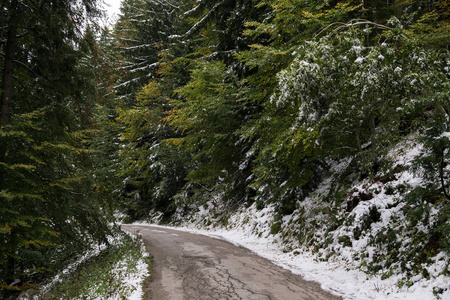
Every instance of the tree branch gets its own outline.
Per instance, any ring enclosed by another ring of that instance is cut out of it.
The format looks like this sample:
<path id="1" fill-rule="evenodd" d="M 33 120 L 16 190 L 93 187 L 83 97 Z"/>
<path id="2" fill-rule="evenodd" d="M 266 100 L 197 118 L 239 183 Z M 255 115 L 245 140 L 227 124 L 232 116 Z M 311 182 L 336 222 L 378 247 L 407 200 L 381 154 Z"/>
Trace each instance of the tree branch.
<path id="1" fill-rule="evenodd" d="M 330 37 L 335 34 L 339 31 L 358 26 L 363 25 L 370 25 L 376 28 L 378 28 L 384 30 L 392 31 L 394 29 L 393 28 L 380 24 L 370 21 L 362 19 L 354 19 L 347 23 L 340 22 L 336 22 L 328 25 L 321 29 L 314 35 L 313 39 L 315 39 L 323 33 L 332 27 L 339 25 L 339 26 L 332 30 L 332 32 L 325 37 Z M 408 38 L 405 34 L 401 34 L 404 38 Z"/>

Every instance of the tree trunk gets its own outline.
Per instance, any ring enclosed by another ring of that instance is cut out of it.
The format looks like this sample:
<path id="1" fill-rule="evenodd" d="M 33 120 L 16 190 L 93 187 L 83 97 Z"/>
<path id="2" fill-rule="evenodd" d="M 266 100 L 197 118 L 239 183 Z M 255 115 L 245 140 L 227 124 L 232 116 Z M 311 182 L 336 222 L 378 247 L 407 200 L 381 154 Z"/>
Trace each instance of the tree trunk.
<path id="1" fill-rule="evenodd" d="M 442 151 L 441 156 L 441 158 L 439 168 L 439 172 L 441 187 L 443 193 L 445 197 L 449 200 L 450 200 L 450 196 L 447 192 L 447 188 L 445 178 L 445 172 L 444 170 L 446 166 L 444 159 L 444 151 Z"/>
<path id="2" fill-rule="evenodd" d="M 449 121 L 449 115 L 446 110 L 440 103 L 436 103 L 436 105 L 435 106 L 438 111 L 442 116 L 442 117 L 446 119 L 445 120 Z M 449 107 L 450 109 L 450 106 Z"/>
<path id="3" fill-rule="evenodd" d="M 359 130 L 355 132 L 355 141 L 358 153 L 359 152 L 363 151 L 362 150 L 362 148 L 361 143 Z"/>
<path id="4" fill-rule="evenodd" d="M 13 93 L 13 87 L 14 65 L 15 53 L 17 45 L 17 35 L 20 17 L 17 8 L 17 0 L 11 0 L 9 9 L 10 11 L 10 17 L 8 27 L 7 41 L 6 42 L 3 69 L 2 89 L 0 107 L 0 129 L 9 124 L 11 98 Z M 8 282 L 9 285 L 14 279 L 15 271 L 15 258 L 11 256 L 7 257 L 5 262 L 6 266 L 6 277 L 9 281 Z M 6 146 L 4 142 L 0 142 L 0 162 L 4 162 L 6 154 Z M 0 191 L 4 189 L 4 172 L 0 167 Z M 12 231 L 10 235 L 15 235 Z"/>
<path id="5" fill-rule="evenodd" d="M 9 26 L 5 50 L 2 86 L 3 88 L 1 96 L 0 109 L 0 129 L 9 124 L 10 108 L 11 99 L 13 92 L 13 79 L 15 54 L 17 43 L 17 34 L 20 16 L 18 15 L 17 6 L 17 0 L 11 0 L 10 5 L 10 15 Z M 5 143 L 0 143 L 0 162 L 4 162 L 6 153 L 6 147 Z M 4 173 L 0 168 L 0 190 L 2 190 L 4 182 Z"/>
<path id="6" fill-rule="evenodd" d="M 375 147 L 375 119 L 373 115 L 371 116 L 370 117 L 370 122 L 369 124 L 371 132 L 371 147 Z"/>

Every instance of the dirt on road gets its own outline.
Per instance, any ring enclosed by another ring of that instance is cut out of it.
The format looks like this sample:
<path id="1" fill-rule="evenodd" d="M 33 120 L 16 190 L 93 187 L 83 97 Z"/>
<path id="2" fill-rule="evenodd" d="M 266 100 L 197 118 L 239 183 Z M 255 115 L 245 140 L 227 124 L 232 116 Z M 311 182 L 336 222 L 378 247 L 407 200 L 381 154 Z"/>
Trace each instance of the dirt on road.
<path id="1" fill-rule="evenodd" d="M 145 299 L 160 300 L 220 300 L 224 299 L 263 300 L 269 299 L 274 300 L 332 300 L 341 298 L 323 291 L 317 283 L 304 280 L 299 276 L 277 266 L 268 260 L 260 257 L 245 248 L 239 247 L 223 240 L 159 227 L 139 225 L 122 225 L 123 229 L 136 234 L 141 234 L 148 251 L 154 258 L 152 269 L 152 275 L 145 290 Z"/>

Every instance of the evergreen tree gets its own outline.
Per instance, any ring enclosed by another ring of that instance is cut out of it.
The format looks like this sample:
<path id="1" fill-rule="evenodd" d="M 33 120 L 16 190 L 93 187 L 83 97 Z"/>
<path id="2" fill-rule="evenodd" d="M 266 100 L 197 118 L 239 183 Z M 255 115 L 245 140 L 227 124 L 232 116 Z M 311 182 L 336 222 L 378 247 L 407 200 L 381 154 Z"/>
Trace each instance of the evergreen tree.
<path id="1" fill-rule="evenodd" d="M 245 196 L 245 188 L 237 184 L 239 179 L 243 183 L 246 180 L 242 178 L 244 169 L 248 172 L 250 166 L 243 166 L 240 162 L 245 159 L 242 155 L 246 146 L 240 142 L 239 136 L 236 132 L 251 113 L 240 97 L 239 91 L 240 85 L 237 77 L 231 69 L 222 63 L 206 62 L 199 65 L 193 73 L 191 81 L 177 92 L 184 97 L 177 99 L 172 99 L 173 108 L 168 119 L 175 128 L 183 133 L 182 138 L 172 139 L 172 143 L 182 145 L 194 154 L 188 177 L 189 182 L 200 189 L 206 195 L 227 192 L 238 193 L 236 200 Z"/>
<path id="2" fill-rule="evenodd" d="M 122 183 L 121 189 L 115 189 L 114 196 L 123 198 L 123 207 L 130 219 L 144 218 L 151 211 L 156 209 L 168 215 L 173 211 L 172 198 L 185 184 L 185 164 L 189 155 L 174 145 L 166 144 L 164 140 L 180 136 L 163 120 L 171 107 L 167 100 L 173 96 L 175 89 L 189 81 L 188 60 L 180 58 L 188 52 L 190 42 L 178 42 L 178 36 L 187 30 L 188 25 L 185 19 L 179 17 L 186 4 L 176 2 L 140 1 L 123 4 L 122 15 L 111 38 L 118 47 L 111 53 L 120 53 L 119 58 L 126 58 L 120 68 L 137 68 L 132 72 L 123 73 L 118 81 L 131 83 L 126 87 L 122 84 L 120 89 L 115 88 L 115 92 L 119 99 L 115 100 L 118 105 L 113 114 L 116 118 L 113 126 L 118 129 L 120 140 L 116 141 L 120 145 L 115 154 L 115 162 L 112 172 Z M 129 100 L 123 102 L 120 98 L 126 93 Z"/>
<path id="3" fill-rule="evenodd" d="M 90 245 L 91 241 L 104 241 L 108 230 L 101 198 L 93 190 L 93 178 L 89 168 L 89 154 L 86 148 L 86 130 L 90 125 L 94 96 L 93 89 L 94 77 L 86 58 L 85 50 L 89 48 L 84 29 L 92 17 L 98 14 L 95 1 L 85 1 L 80 5 L 70 1 L 44 1 L 25 3 L 13 0 L 2 2 L 2 26 L 0 30 L 2 58 L 1 69 L 1 112 L 2 120 L 0 132 L 0 267 L 1 297 L 6 297 L 41 280 L 50 272 L 54 272 L 66 260 Z"/>
<path id="4" fill-rule="evenodd" d="M 430 32 L 424 21 L 430 14 L 439 19 L 439 31 L 446 26 L 445 1 L 437 1 L 431 5 L 416 1 L 372 2 L 338 1 L 291 1 L 277 0 L 243 1 L 234 0 L 218 1 L 179 1 L 168 14 L 160 14 L 160 20 L 148 18 L 169 28 L 163 35 L 152 34 L 158 41 L 156 49 L 143 50 L 142 54 L 153 58 L 145 64 L 156 68 L 151 83 L 141 90 L 134 108 L 120 110 L 119 117 L 125 129 L 122 134 L 124 146 L 121 156 L 130 157 L 121 176 L 127 179 L 126 195 L 140 199 L 133 202 L 144 208 L 147 200 L 153 208 L 154 192 L 158 178 L 148 167 L 174 162 L 187 177 L 175 185 L 180 189 L 178 195 L 171 194 L 159 203 L 184 207 L 196 202 L 203 202 L 217 195 L 234 203 L 254 198 L 257 189 L 259 199 L 280 202 L 280 209 L 287 213 L 293 210 L 296 201 L 303 198 L 327 171 L 330 160 L 351 156 L 366 169 L 374 168 L 390 145 L 412 130 L 413 114 L 408 112 L 407 103 L 418 95 L 425 96 L 429 92 L 422 83 L 435 72 L 429 63 L 422 67 L 410 57 L 422 52 L 412 44 L 422 44 L 413 37 Z M 141 28 L 137 25 L 126 27 L 139 18 L 124 14 L 119 28 L 133 28 L 133 36 L 139 36 L 154 25 Z M 161 144 L 173 150 L 175 145 L 185 152 L 172 151 L 170 156 L 156 155 Z M 169 5 L 153 3 L 156 11 Z M 142 39 L 135 39 L 136 44 L 146 45 Z M 443 48 L 439 41 L 431 46 Z M 140 89 L 130 88 L 128 92 L 135 93 Z M 139 16 L 143 21 L 148 11 Z"/>
<path id="5" fill-rule="evenodd" d="M 126 128 L 121 134 L 121 142 L 123 146 L 119 152 L 120 168 L 116 173 L 123 181 L 122 195 L 126 198 L 125 206 L 127 214 L 132 220 L 144 218 L 153 210 L 164 213 L 164 216 L 169 216 L 175 209 L 172 204 L 172 197 L 184 186 L 186 174 L 185 166 L 190 156 L 177 146 L 165 142 L 166 139 L 177 137 L 172 127 L 163 120 L 170 107 L 167 100 L 163 85 L 155 82 L 151 82 L 139 91 L 136 101 L 136 105 L 131 109 L 120 111 L 118 121 Z"/>
<path id="6" fill-rule="evenodd" d="M 120 64 L 117 70 L 121 76 L 119 77 L 114 89 L 115 94 L 123 99 L 124 103 L 129 105 L 134 103 L 134 98 L 137 90 L 144 85 L 157 76 L 157 66 L 160 58 L 159 52 L 163 50 L 164 45 L 169 42 L 169 37 L 174 34 L 173 23 L 176 21 L 179 2 L 174 0 L 166 1 L 144 0 L 124 0 L 121 5 L 121 13 L 113 31 L 113 37 L 115 53 L 119 60 Z"/>

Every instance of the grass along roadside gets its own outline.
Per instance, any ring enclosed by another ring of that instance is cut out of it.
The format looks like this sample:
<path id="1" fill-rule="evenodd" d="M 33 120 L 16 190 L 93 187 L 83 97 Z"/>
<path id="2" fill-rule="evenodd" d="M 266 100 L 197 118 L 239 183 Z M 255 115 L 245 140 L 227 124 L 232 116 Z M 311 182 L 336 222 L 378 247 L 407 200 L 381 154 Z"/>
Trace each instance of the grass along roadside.
<path id="1" fill-rule="evenodd" d="M 73 265 L 63 271 L 55 277 L 50 284 L 41 288 L 39 292 L 32 290 L 22 294 L 18 299 L 120 299 L 135 300 L 142 298 L 142 285 L 149 275 L 149 264 L 150 260 L 143 244 L 140 239 L 119 231 L 108 247 L 103 247 L 103 249 L 92 249 L 92 253 L 87 253 Z"/>

